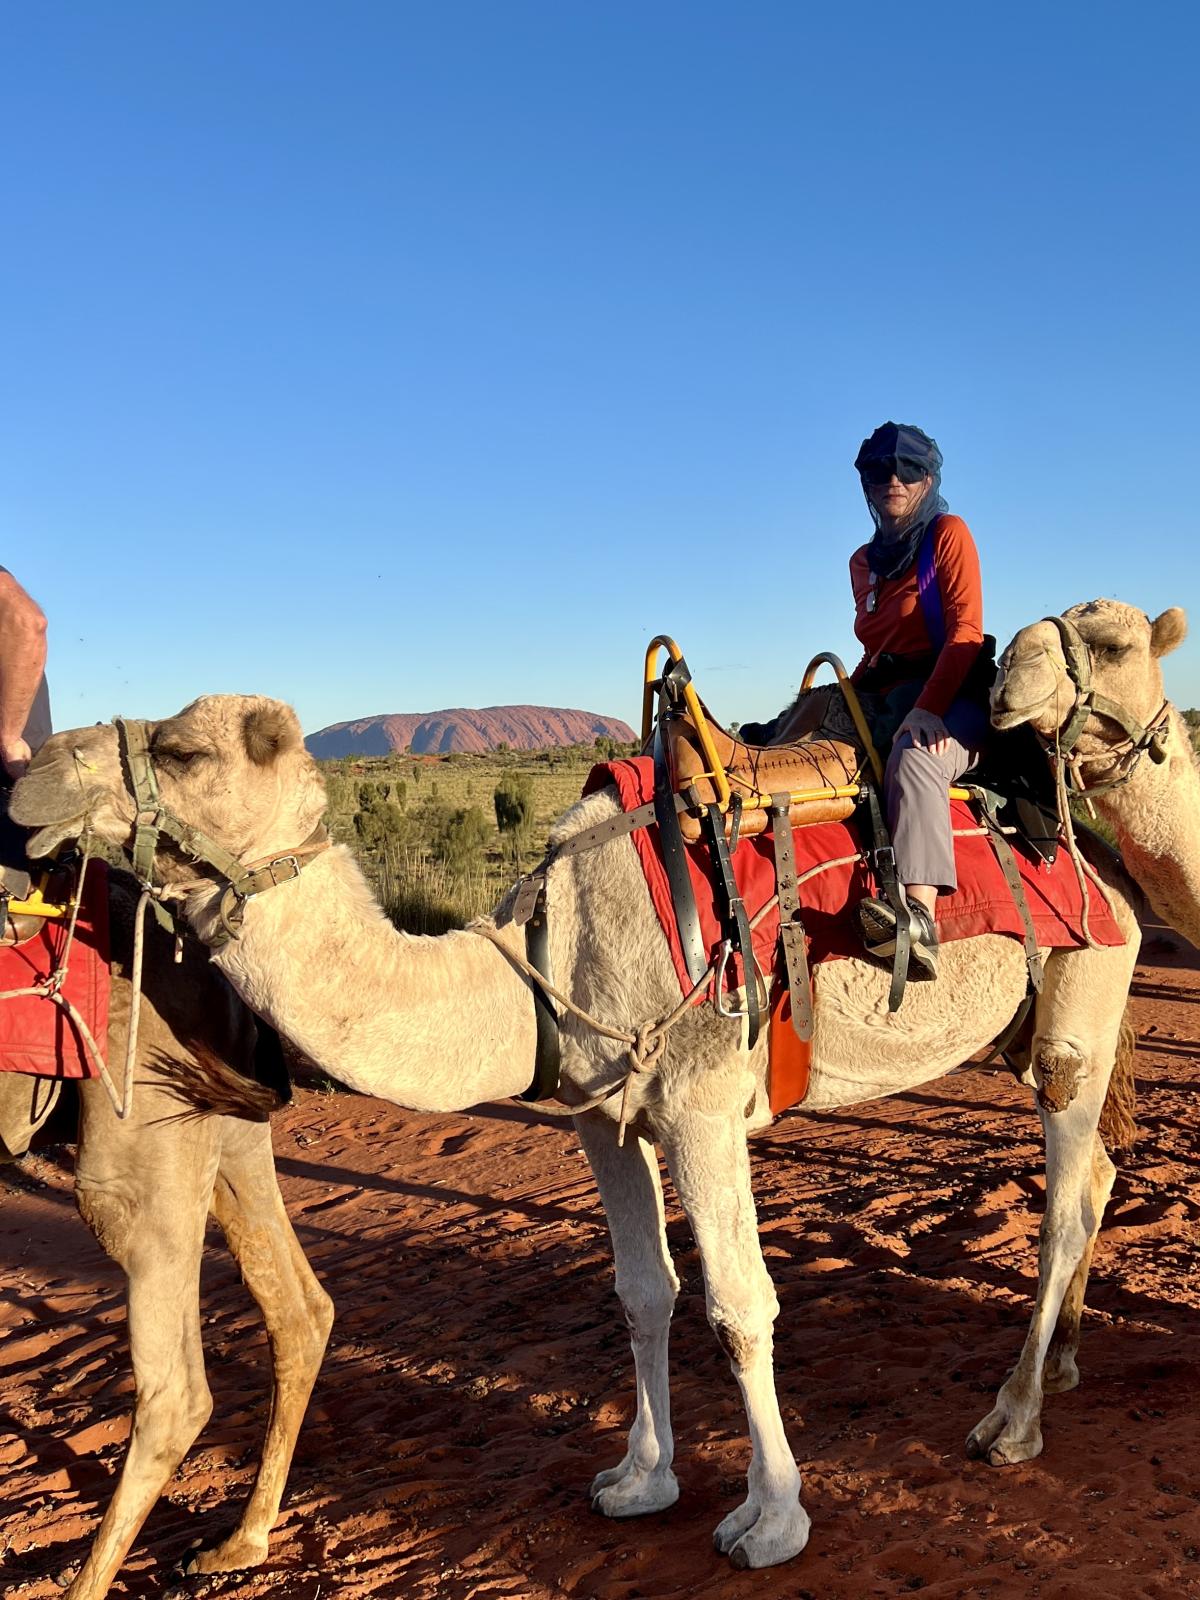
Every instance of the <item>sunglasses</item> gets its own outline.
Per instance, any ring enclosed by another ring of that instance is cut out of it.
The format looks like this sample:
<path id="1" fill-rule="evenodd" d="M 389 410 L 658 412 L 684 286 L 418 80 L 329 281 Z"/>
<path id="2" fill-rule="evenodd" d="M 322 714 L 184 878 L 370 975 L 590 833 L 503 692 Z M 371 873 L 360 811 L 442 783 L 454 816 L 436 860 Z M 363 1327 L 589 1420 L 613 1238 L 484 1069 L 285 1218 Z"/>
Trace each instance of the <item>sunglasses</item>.
<path id="1" fill-rule="evenodd" d="M 902 457 L 885 457 L 865 461 L 860 468 L 860 477 L 865 484 L 872 486 L 882 486 L 888 484 L 895 475 L 903 485 L 911 485 L 919 482 L 929 474 L 925 465 L 914 460 Z"/>

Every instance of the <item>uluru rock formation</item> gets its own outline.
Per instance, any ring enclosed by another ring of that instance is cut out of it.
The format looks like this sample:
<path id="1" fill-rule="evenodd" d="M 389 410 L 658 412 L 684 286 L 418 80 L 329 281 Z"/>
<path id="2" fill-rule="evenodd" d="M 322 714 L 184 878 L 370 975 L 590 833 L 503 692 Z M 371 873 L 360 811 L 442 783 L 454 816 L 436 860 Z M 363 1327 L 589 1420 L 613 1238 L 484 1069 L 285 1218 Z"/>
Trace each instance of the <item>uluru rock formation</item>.
<path id="1" fill-rule="evenodd" d="M 411 747 L 414 754 L 484 753 L 504 743 L 511 749 L 535 749 L 544 747 L 592 743 L 598 736 L 631 743 L 636 737 L 631 727 L 619 719 L 579 710 L 527 705 L 470 709 L 458 708 L 425 713 L 384 714 L 330 725 L 306 737 L 306 748 L 317 758 L 328 759 L 354 755 L 384 756 Z"/>

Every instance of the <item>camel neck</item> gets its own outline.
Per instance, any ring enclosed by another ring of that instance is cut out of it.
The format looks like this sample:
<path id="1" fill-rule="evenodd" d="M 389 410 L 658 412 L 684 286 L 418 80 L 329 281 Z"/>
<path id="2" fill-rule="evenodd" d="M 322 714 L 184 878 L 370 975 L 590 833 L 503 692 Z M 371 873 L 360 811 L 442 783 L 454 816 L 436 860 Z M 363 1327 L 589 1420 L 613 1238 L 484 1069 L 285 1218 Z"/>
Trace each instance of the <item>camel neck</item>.
<path id="1" fill-rule="evenodd" d="M 299 877 L 248 901 L 241 937 L 213 953 L 213 959 L 246 1003 L 322 1069 L 354 1089 L 421 1111 L 452 1111 L 520 1093 L 531 1081 L 535 1052 L 535 1010 L 529 987 L 492 942 L 464 930 L 427 938 L 400 933 L 387 921 L 345 847 L 334 847 L 307 865 Z M 215 897 L 189 902 L 188 915 L 203 937 L 215 915 Z M 513 948 L 518 949 L 521 935 L 513 929 Z"/>
<path id="2" fill-rule="evenodd" d="M 1200 948 L 1200 783 L 1187 729 L 1178 713 L 1172 710 L 1167 760 L 1158 765 L 1144 757 L 1129 783 L 1096 798 L 1097 809 L 1114 828 L 1126 864 L 1157 912 L 1174 928 Z"/>

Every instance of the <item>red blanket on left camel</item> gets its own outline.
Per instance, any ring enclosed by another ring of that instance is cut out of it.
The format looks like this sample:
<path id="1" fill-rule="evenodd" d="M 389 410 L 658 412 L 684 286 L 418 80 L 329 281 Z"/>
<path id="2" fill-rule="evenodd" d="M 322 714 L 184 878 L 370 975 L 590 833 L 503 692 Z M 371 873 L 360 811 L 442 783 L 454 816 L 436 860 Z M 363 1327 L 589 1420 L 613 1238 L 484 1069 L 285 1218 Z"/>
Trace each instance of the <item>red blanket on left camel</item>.
<path id="1" fill-rule="evenodd" d="M 98 1076 L 90 1055 L 68 1013 L 58 1004 L 35 995 L 0 1000 L 0 1070 L 54 1078 L 79 1079 Z M 102 1052 L 107 1048 L 110 971 L 110 950 L 107 870 L 102 862 L 92 861 L 88 868 L 63 992 L 79 1012 Z M 47 921 L 39 934 L 20 946 L 0 948 L 0 993 L 29 987 L 55 970 L 66 940 L 66 922 Z"/>

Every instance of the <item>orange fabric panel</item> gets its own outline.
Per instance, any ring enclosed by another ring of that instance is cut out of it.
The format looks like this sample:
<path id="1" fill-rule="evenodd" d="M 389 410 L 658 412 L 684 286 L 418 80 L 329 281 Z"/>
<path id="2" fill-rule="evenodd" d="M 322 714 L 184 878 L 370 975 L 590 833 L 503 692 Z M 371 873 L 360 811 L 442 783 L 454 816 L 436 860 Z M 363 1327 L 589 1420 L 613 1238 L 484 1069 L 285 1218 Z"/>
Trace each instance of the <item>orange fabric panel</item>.
<path id="1" fill-rule="evenodd" d="M 771 1007 L 768 1038 L 768 1088 L 770 1111 L 775 1115 L 801 1102 L 807 1094 L 811 1070 L 812 1044 L 799 1038 L 793 1026 L 790 997 L 785 983 L 777 987 Z"/>

